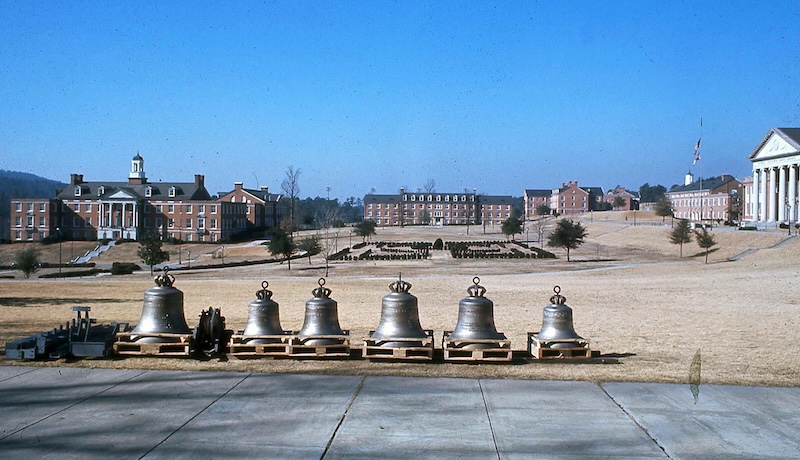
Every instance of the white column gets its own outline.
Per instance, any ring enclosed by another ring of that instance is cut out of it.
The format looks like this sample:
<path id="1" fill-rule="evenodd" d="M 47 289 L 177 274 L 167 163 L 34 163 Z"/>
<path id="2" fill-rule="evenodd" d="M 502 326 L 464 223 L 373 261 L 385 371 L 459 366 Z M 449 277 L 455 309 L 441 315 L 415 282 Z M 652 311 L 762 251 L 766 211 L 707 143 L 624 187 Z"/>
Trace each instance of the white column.
<path id="1" fill-rule="evenodd" d="M 796 208 L 797 186 L 796 165 L 790 165 L 789 168 L 788 196 L 789 204 L 789 213 L 787 217 L 786 215 L 787 220 L 796 221 Z"/>
<path id="2" fill-rule="evenodd" d="M 753 184 L 752 184 L 750 201 L 751 209 L 751 216 L 754 221 L 760 220 L 759 211 L 759 178 L 760 170 L 754 169 L 753 174 Z"/>
<path id="3" fill-rule="evenodd" d="M 786 198 L 787 178 L 787 174 L 786 167 L 780 165 L 779 169 L 778 192 L 778 221 L 782 222 L 786 220 Z"/>
<path id="4" fill-rule="evenodd" d="M 765 169 L 761 169 L 760 174 L 760 178 L 759 205 L 759 221 L 767 221 L 766 205 L 767 207 L 767 192 L 766 194 L 767 186 L 767 173 Z"/>
<path id="5" fill-rule="evenodd" d="M 767 221 L 775 221 L 776 215 L 776 190 L 775 186 L 776 182 L 776 169 L 773 167 L 769 169 L 768 204 Z"/>

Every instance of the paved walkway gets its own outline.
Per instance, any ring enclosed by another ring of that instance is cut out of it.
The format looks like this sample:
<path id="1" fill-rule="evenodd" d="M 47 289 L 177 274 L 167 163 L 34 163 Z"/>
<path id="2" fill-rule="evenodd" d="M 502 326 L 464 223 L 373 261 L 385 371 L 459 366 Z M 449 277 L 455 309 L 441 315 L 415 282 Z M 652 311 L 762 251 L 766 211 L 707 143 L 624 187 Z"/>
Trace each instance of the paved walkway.
<path id="1" fill-rule="evenodd" d="M 689 385 L 579 382 L 263 374 L 21 367 L 0 367 L 0 451 L 3 459 L 60 458 L 192 459 L 199 458 L 363 459 L 420 458 L 510 459 L 643 458 L 718 458 L 723 459 L 800 458 L 800 388 L 766 388 L 701 385 L 696 404 Z"/>

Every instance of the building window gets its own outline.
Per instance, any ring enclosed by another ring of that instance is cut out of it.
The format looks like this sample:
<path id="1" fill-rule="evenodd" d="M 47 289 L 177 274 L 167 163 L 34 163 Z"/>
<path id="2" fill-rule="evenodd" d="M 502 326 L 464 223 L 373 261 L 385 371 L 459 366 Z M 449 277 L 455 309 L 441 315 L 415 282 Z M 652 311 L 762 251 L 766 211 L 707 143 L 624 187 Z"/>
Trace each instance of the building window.
<path id="1" fill-rule="evenodd" d="M 22 203 L 20 202 L 15 202 L 15 211 L 17 212 L 21 212 L 22 210 Z"/>
<path id="2" fill-rule="evenodd" d="M 46 210 L 46 202 L 42 202 L 40 203 L 39 204 L 39 211 L 41 212 L 45 212 Z"/>
<path id="3" fill-rule="evenodd" d="M 145 197 L 151 197 L 152 195 L 152 188 L 151 186 L 147 186 L 145 190 Z"/>
<path id="4" fill-rule="evenodd" d="M 168 221 L 168 228 L 174 228 L 174 220 L 171 218 L 169 218 Z"/>
<path id="5" fill-rule="evenodd" d="M 172 204 L 168 204 L 168 213 L 170 214 L 174 213 L 174 205 Z"/>
<path id="6" fill-rule="evenodd" d="M 205 220 L 203 219 L 198 219 L 198 229 L 205 229 Z"/>
<path id="7" fill-rule="evenodd" d="M 187 204 L 186 206 L 185 204 L 185 213 L 188 214 L 192 214 L 192 206 L 191 204 Z"/>
<path id="8" fill-rule="evenodd" d="M 86 203 L 84 206 L 85 213 L 86 212 L 91 212 L 92 210 L 92 204 L 90 203 Z"/>
<path id="9" fill-rule="evenodd" d="M 190 219 L 185 219 L 185 228 L 190 229 L 192 228 L 192 220 Z"/>
<path id="10" fill-rule="evenodd" d="M 44 227 L 46 222 L 45 217 L 39 217 L 39 225 L 40 227 Z"/>
<path id="11" fill-rule="evenodd" d="M 74 190 L 74 196 L 78 197 L 81 196 L 81 186 L 76 186 Z"/>
<path id="12" fill-rule="evenodd" d="M 100 196 L 104 194 L 105 192 L 105 190 L 104 186 L 99 186 L 98 189 L 98 196 Z"/>
<path id="13" fill-rule="evenodd" d="M 171 197 L 175 197 L 176 195 L 176 188 L 177 187 L 171 186 L 168 192 L 168 196 Z"/>
<path id="14" fill-rule="evenodd" d="M 162 213 L 162 206 L 161 204 L 157 204 L 155 205 L 156 213 Z"/>
<path id="15" fill-rule="evenodd" d="M 32 203 L 27 203 L 26 207 L 28 212 L 30 213 L 33 212 L 33 203 L 31 202 Z"/>
<path id="16" fill-rule="evenodd" d="M 186 235 L 186 241 L 191 242 L 192 240 L 192 234 L 190 233 Z"/>
<path id="17" fill-rule="evenodd" d="M 90 227 L 91 225 L 91 217 L 87 217 L 85 220 L 85 226 Z"/>
<path id="18" fill-rule="evenodd" d="M 215 205 L 210 205 L 210 213 L 215 214 L 217 213 L 217 206 Z"/>
<path id="19" fill-rule="evenodd" d="M 15 226 L 17 227 L 21 227 L 21 216 L 16 216 L 15 219 Z"/>
<path id="20" fill-rule="evenodd" d="M 15 239 L 17 240 L 21 240 L 21 232 L 19 231 L 15 231 Z"/>
<path id="21" fill-rule="evenodd" d="M 199 214 L 203 214 L 205 211 L 205 205 L 198 205 L 198 212 Z"/>

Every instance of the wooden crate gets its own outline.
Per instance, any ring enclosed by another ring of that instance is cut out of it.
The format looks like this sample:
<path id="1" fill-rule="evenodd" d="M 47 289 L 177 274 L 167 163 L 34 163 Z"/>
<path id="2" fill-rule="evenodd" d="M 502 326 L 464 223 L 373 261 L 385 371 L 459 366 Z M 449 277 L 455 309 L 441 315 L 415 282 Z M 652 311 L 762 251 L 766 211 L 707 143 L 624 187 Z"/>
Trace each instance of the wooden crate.
<path id="1" fill-rule="evenodd" d="M 294 334 L 290 337 L 289 346 L 289 357 L 294 358 L 317 358 L 340 357 L 351 357 L 351 351 L 349 330 L 344 330 L 344 335 L 323 335 L 301 336 Z M 315 345 L 307 344 L 308 341 L 314 339 L 335 339 L 338 343 L 323 345 Z"/>
<path id="2" fill-rule="evenodd" d="M 238 334 L 233 334 L 229 343 L 229 354 L 236 357 L 264 357 L 268 356 L 277 357 L 289 357 L 291 348 L 290 343 L 292 336 L 290 331 L 285 331 L 285 334 L 279 335 L 264 335 L 254 336 L 252 335 L 244 336 L 243 331 L 239 331 Z M 249 342 L 254 339 L 268 339 L 274 343 L 255 344 Z"/>
<path id="3" fill-rule="evenodd" d="M 588 341 L 584 339 L 538 340 L 538 333 L 528 333 L 528 351 L 531 356 L 536 359 L 543 360 L 564 359 L 568 360 L 573 359 L 588 359 L 592 357 L 592 353 Z M 563 348 L 551 348 L 552 344 L 563 343 L 571 344 L 571 347 Z"/>
<path id="4" fill-rule="evenodd" d="M 190 355 L 190 345 L 192 338 L 192 334 L 146 333 L 120 332 L 115 335 L 115 340 L 112 347 L 114 353 L 119 355 L 140 356 L 167 356 L 184 357 Z M 151 343 L 141 343 L 133 339 L 148 338 L 154 337 L 171 339 L 171 342 Z"/>
<path id="5" fill-rule="evenodd" d="M 427 338 L 417 338 L 397 337 L 376 339 L 370 337 L 364 338 L 363 352 L 362 357 L 369 359 L 411 360 L 416 361 L 431 361 L 433 358 L 434 342 L 433 337 L 433 330 L 425 330 Z M 387 342 L 421 342 L 421 346 L 411 347 L 385 347 L 380 345 Z M 375 332 L 370 330 L 370 335 Z"/>
<path id="6" fill-rule="evenodd" d="M 450 335 L 453 331 L 444 331 L 442 341 L 443 357 L 444 361 L 463 362 L 508 362 L 512 360 L 512 352 L 510 340 L 504 339 L 497 340 L 493 339 L 482 339 L 478 340 L 472 339 L 451 339 Z M 487 344 L 492 345 L 491 347 L 476 349 L 463 349 L 462 347 L 474 344 Z"/>

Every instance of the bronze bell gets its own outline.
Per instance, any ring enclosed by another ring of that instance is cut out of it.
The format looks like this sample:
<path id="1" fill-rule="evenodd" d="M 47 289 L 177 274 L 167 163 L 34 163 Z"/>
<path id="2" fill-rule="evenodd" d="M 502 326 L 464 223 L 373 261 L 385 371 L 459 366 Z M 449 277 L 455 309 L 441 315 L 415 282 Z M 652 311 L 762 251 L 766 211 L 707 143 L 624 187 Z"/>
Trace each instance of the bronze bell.
<path id="1" fill-rule="evenodd" d="M 378 326 L 370 337 L 378 339 L 387 338 L 428 338 L 427 333 L 421 328 L 418 311 L 418 298 L 408 292 L 412 285 L 401 278 L 389 285 L 391 292 L 383 297 L 382 302 L 381 318 Z M 393 348 L 422 346 L 422 341 L 388 341 L 380 343 L 381 347 Z"/>
<path id="2" fill-rule="evenodd" d="M 318 280 L 319 287 L 312 291 L 313 298 L 307 301 L 305 307 L 305 312 L 304 323 L 298 335 L 301 339 L 305 339 L 303 343 L 306 345 L 329 345 L 341 343 L 341 340 L 334 338 L 305 338 L 310 336 L 331 335 L 346 335 L 340 327 L 338 319 L 338 303 L 330 298 L 331 290 L 324 287 L 325 281 L 324 277 Z"/>
<path id="3" fill-rule="evenodd" d="M 145 291 L 142 315 L 137 325 L 131 333 L 154 334 L 191 334 L 192 330 L 187 325 L 184 312 L 183 292 L 173 287 L 175 279 L 165 266 L 163 274 L 154 277 L 156 286 Z M 179 338 L 161 337 L 134 337 L 133 340 L 142 343 L 161 343 L 178 342 Z"/>
<path id="4" fill-rule="evenodd" d="M 474 277 L 472 286 L 467 289 L 469 296 L 460 301 L 457 326 L 449 336 L 450 339 L 469 340 L 502 340 L 507 338 L 504 334 L 497 332 L 493 316 L 493 302 L 484 296 L 486 289 L 479 285 L 481 279 Z M 492 348 L 497 345 L 489 343 L 475 343 L 462 345 L 461 349 L 473 349 Z"/>
<path id="5" fill-rule="evenodd" d="M 243 336 L 254 336 L 283 335 L 284 332 L 280 324 L 279 313 L 279 304 L 275 302 L 271 299 L 273 292 L 267 289 L 270 284 L 266 281 L 262 281 L 262 289 L 256 292 L 257 299 L 250 302 L 248 309 L 248 319 L 247 324 L 243 332 Z M 257 344 L 278 343 L 280 339 L 259 338 L 249 339 L 244 338 L 245 343 Z"/>
<path id="6" fill-rule="evenodd" d="M 560 286 L 554 286 L 554 294 L 550 299 L 551 305 L 546 306 L 543 311 L 543 316 L 542 327 L 538 334 L 539 341 L 554 340 L 578 340 L 583 339 L 574 331 L 573 324 L 573 320 L 572 309 L 565 304 L 566 298 L 560 295 L 561 290 Z M 556 342 L 549 346 L 549 348 L 571 348 L 576 346 L 572 343 L 567 342 L 563 343 Z"/>

